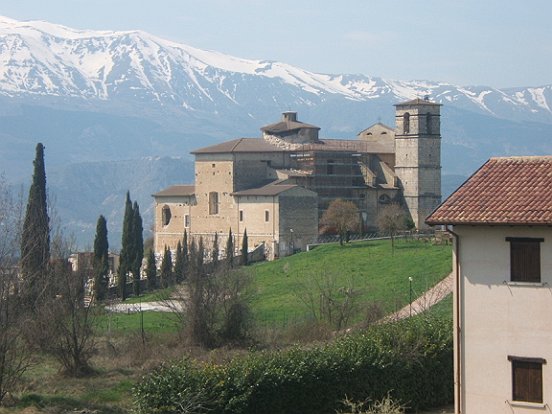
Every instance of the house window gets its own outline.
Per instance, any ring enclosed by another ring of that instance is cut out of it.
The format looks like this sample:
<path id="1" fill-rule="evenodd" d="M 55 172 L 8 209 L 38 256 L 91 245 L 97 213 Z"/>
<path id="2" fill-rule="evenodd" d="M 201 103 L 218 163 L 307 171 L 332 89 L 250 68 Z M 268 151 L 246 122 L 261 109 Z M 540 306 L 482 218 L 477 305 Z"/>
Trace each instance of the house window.
<path id="1" fill-rule="evenodd" d="M 240 210 L 239 213 L 239 221 L 242 222 L 243 222 L 244 218 L 244 214 L 243 210 Z"/>
<path id="2" fill-rule="evenodd" d="M 269 222 L 270 219 L 270 215 L 268 210 L 265 210 L 265 222 Z"/>
<path id="3" fill-rule="evenodd" d="M 410 115 L 407 111 L 403 116 L 403 133 L 406 134 L 410 133 Z"/>
<path id="4" fill-rule="evenodd" d="M 162 209 L 162 215 L 161 213 L 162 222 L 163 226 L 167 226 L 170 222 L 171 218 L 171 211 L 169 207 L 170 206 L 165 205 Z"/>
<path id="5" fill-rule="evenodd" d="M 513 282 L 525 282 L 540 283 L 541 279 L 540 250 L 540 243 L 545 240 L 541 238 L 521 238 L 507 237 L 506 241 L 510 242 L 510 270 L 511 274 L 510 279 Z"/>
<path id="6" fill-rule="evenodd" d="M 543 398 L 542 365 L 546 363 L 546 360 L 541 358 L 526 358 L 522 357 L 508 356 L 508 360 L 511 361 L 512 369 L 512 400 L 516 401 L 538 403 L 543 403 Z"/>
<path id="7" fill-rule="evenodd" d="M 184 223 L 186 228 L 190 227 L 190 217 L 189 215 L 185 215 L 184 218 Z"/>
<path id="8" fill-rule="evenodd" d="M 334 160 L 327 160 L 327 175 L 333 175 L 334 173 Z"/>
<path id="9" fill-rule="evenodd" d="M 209 195 L 209 213 L 210 215 L 214 215 L 218 214 L 218 193 L 216 192 L 210 192 Z"/>

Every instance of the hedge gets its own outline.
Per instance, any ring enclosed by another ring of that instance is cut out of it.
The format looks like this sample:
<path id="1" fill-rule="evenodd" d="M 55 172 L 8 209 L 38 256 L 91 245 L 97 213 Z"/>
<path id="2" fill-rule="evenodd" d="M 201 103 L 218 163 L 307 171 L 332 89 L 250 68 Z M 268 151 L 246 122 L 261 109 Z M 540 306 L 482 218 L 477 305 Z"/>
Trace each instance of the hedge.
<path id="1" fill-rule="evenodd" d="M 453 372 L 452 331 L 449 319 L 425 319 L 419 318 L 373 327 L 362 333 L 348 336 L 326 345 L 309 348 L 295 347 L 286 351 L 268 352 L 252 352 L 245 357 L 237 358 L 225 365 L 201 364 L 186 359 L 171 365 L 163 365 L 142 379 L 133 390 L 136 413 L 143 414 L 196 413 L 206 412 L 244 414 L 262 413 L 281 414 L 312 414 L 335 413 L 345 396 L 352 400 L 380 400 L 389 393 L 396 400 L 413 410 L 418 410 L 450 403 L 453 398 Z"/>

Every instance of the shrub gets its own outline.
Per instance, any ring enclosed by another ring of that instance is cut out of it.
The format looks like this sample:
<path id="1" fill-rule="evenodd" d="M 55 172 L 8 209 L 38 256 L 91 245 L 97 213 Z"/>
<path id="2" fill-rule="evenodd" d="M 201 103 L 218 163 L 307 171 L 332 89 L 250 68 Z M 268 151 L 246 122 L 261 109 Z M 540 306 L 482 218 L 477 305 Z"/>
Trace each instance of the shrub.
<path id="1" fill-rule="evenodd" d="M 332 343 L 307 349 L 298 347 L 278 352 L 253 352 L 243 358 L 238 358 L 225 365 L 208 365 L 194 363 L 188 360 L 158 369 L 141 381 L 134 389 L 134 399 L 137 412 L 162 414 L 187 412 L 248 413 L 296 413 L 307 414 L 334 413 L 343 405 L 339 403 L 347 396 L 353 401 L 383 401 L 387 398 L 398 404 L 404 404 L 415 410 L 450 403 L 453 397 L 452 342 L 450 321 L 420 318 L 386 325 L 373 326 L 363 333 L 344 337 Z M 182 404 L 187 401 L 194 401 L 196 411 L 183 411 Z"/>

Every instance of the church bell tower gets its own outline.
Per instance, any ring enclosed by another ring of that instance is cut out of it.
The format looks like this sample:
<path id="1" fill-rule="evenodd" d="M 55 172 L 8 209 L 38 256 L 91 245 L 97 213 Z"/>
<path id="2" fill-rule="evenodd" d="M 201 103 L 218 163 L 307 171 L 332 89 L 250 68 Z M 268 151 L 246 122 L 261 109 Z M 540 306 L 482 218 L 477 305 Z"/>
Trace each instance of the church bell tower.
<path id="1" fill-rule="evenodd" d="M 395 173 L 399 180 L 399 185 L 402 190 L 405 204 L 417 229 L 429 228 L 425 223 L 425 218 L 441 203 L 441 145 L 440 122 L 440 109 L 441 105 L 425 99 L 416 99 L 396 105 L 395 158 Z"/>

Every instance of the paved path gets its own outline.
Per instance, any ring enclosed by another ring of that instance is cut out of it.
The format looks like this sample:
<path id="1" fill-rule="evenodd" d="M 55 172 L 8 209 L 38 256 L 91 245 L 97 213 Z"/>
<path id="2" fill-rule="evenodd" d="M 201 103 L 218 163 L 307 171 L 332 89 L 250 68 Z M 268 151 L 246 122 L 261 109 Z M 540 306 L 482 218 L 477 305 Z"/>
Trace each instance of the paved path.
<path id="1" fill-rule="evenodd" d="M 178 311 L 182 310 L 182 303 L 177 301 L 159 301 L 157 302 L 145 302 L 140 304 L 136 303 L 135 304 L 119 303 L 107 306 L 106 305 L 106 309 L 113 312 L 122 313 L 134 313 L 142 311 L 174 312 L 176 310 Z"/>
<path id="2" fill-rule="evenodd" d="M 432 288 L 427 291 L 421 296 L 410 304 L 404 307 L 398 311 L 384 318 L 384 321 L 397 320 L 407 318 L 421 313 L 442 300 L 449 294 L 452 292 L 453 278 L 453 273 L 450 273 L 449 275 Z"/>

